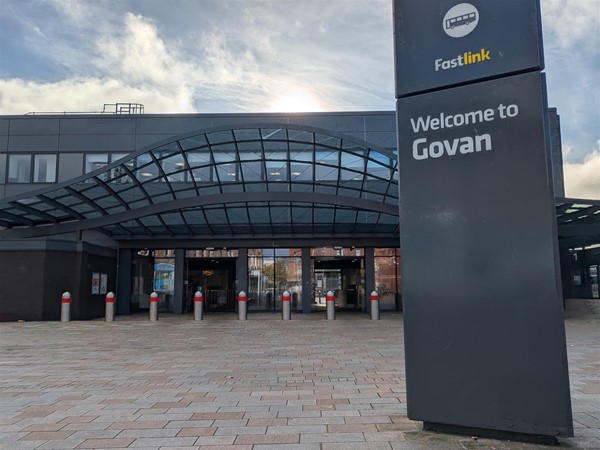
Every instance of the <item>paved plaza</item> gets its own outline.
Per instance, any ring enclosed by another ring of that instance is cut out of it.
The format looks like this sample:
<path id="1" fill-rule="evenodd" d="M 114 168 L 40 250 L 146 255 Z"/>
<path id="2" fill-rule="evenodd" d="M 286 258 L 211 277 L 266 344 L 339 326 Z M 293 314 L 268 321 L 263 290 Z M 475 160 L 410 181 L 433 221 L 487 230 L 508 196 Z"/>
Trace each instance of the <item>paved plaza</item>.
<path id="1" fill-rule="evenodd" d="M 234 314 L 207 314 L 204 322 L 193 322 L 190 316 L 162 316 L 157 323 L 146 322 L 145 316 L 117 317 L 118 321 L 0 323 L 0 449 L 112 449 L 116 448 L 163 449 L 307 450 L 400 449 L 525 449 L 549 447 L 537 445 L 423 432 L 419 423 L 407 420 L 403 342 L 402 314 L 384 313 L 380 322 L 370 321 L 366 314 L 339 314 L 336 321 L 324 321 L 324 313 L 306 315 L 294 315 L 291 322 L 283 322 L 277 314 L 250 314 L 248 322 L 239 322 Z M 569 309 L 566 320 L 576 438 L 561 439 L 561 448 L 600 448 L 600 310 L 594 304 L 581 302 Z"/>

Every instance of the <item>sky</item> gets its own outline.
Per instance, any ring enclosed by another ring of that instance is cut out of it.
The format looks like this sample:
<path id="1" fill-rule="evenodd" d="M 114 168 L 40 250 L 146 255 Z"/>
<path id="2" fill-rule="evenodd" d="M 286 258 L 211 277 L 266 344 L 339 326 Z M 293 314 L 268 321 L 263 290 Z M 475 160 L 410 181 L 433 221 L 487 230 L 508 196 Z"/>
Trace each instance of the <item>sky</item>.
<path id="1" fill-rule="evenodd" d="M 145 104 L 145 113 L 344 111 L 375 110 L 394 110 L 394 88 L 392 0 L 0 0 L 0 114 L 24 114 L 31 111 L 100 111 L 104 103 L 133 102 Z M 566 196 L 600 200 L 600 0 L 541 0 L 549 106 L 557 107 L 561 120 Z"/>

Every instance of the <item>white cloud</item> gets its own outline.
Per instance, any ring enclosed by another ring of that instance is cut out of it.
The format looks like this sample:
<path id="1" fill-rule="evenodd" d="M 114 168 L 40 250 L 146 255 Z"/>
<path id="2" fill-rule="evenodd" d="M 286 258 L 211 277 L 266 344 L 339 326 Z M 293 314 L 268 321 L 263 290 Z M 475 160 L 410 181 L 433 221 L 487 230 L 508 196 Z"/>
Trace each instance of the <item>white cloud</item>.
<path id="1" fill-rule="evenodd" d="M 97 53 L 90 58 L 100 76 L 76 76 L 56 82 L 35 82 L 18 79 L 0 80 L 0 114 L 21 114 L 31 111 L 99 111 L 104 103 L 126 102 L 143 103 L 150 111 L 171 112 L 191 112 L 195 110 L 193 99 L 193 79 L 188 78 L 194 67 L 184 62 L 175 53 L 168 48 L 158 35 L 154 25 L 142 17 L 127 13 L 124 19 L 123 32 L 108 39 L 99 38 L 96 43 Z"/>
<path id="2" fill-rule="evenodd" d="M 597 54 L 600 50 L 598 44 L 600 40 L 599 28 L 600 6 L 600 0 L 542 0 L 542 6 L 543 20 L 544 28 L 548 37 L 555 40 L 554 45 L 565 49 L 569 49 L 578 46 L 585 46 L 587 51 L 591 51 Z"/>
<path id="3" fill-rule="evenodd" d="M 579 163 L 571 162 L 564 163 L 565 192 L 567 197 L 600 200 L 600 149 L 598 149 L 586 155 L 584 161 Z M 598 144 L 600 146 L 600 140 Z"/>
<path id="4" fill-rule="evenodd" d="M 193 111 L 193 107 L 185 95 L 172 96 L 170 92 L 163 92 L 159 90 L 142 89 L 127 85 L 118 80 L 107 78 L 75 78 L 53 83 L 43 83 L 27 81 L 18 79 L 0 80 L 0 114 L 24 114 L 28 112 L 54 112 L 58 111 L 77 112 L 100 112 L 104 103 L 129 102 L 151 105 L 152 109 L 169 112 Z"/>

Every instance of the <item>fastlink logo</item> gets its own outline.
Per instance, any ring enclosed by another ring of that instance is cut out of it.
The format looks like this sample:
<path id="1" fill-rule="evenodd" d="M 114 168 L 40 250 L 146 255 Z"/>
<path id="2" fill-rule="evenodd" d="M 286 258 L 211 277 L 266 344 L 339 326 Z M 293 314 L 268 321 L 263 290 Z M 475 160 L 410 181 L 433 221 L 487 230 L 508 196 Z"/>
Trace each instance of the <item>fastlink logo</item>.
<path id="1" fill-rule="evenodd" d="M 491 60 L 490 51 L 483 48 L 477 53 L 467 52 L 452 59 L 446 60 L 440 58 L 435 60 L 435 71 L 452 69 L 459 67 L 487 61 Z"/>

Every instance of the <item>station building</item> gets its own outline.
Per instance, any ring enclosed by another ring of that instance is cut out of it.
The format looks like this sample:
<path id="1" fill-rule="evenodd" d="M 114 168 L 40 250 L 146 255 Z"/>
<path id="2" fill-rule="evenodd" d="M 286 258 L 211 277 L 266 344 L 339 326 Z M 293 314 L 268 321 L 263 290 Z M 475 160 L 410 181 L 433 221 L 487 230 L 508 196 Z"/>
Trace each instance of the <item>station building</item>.
<path id="1" fill-rule="evenodd" d="M 382 311 L 402 308 L 402 288 L 397 157 L 396 120 L 394 111 L 280 114 L 144 114 L 141 105 L 116 104 L 110 114 L 31 114 L 20 116 L 0 116 L 0 320 L 57 320 L 60 315 L 60 295 L 68 290 L 74 299 L 71 309 L 73 319 L 90 319 L 103 316 L 105 293 L 113 290 L 117 296 L 117 315 L 147 310 L 151 291 L 160 294 L 159 311 L 181 314 L 190 312 L 194 291 L 204 292 L 207 311 L 235 311 L 238 291 L 247 291 L 250 311 L 280 311 L 282 291 L 291 291 L 293 311 L 307 313 L 325 309 L 325 292 L 334 291 L 338 309 L 361 312 L 369 309 L 368 294 L 375 289 L 380 293 Z M 600 251 L 600 201 L 564 198 L 559 118 L 551 108 L 551 164 L 555 190 L 564 297 L 593 297 L 597 291 Z M 431 262 L 431 282 L 435 284 L 435 273 L 444 269 Z"/>

